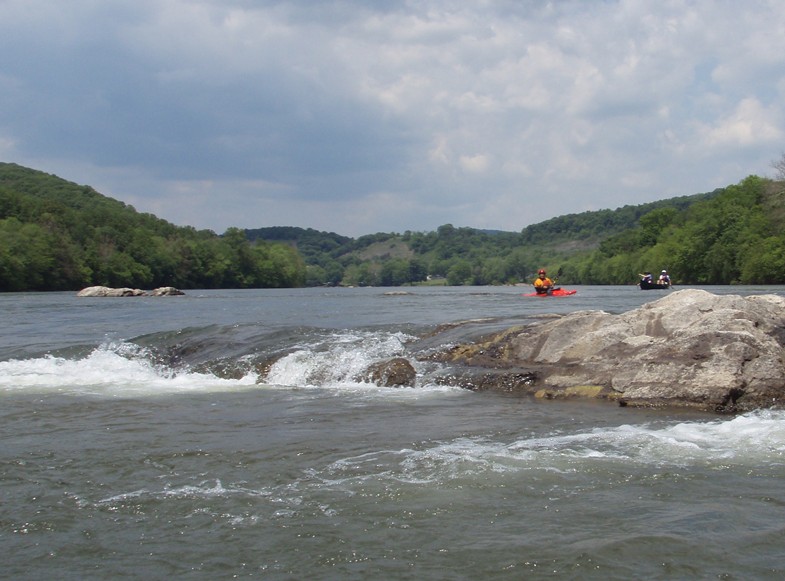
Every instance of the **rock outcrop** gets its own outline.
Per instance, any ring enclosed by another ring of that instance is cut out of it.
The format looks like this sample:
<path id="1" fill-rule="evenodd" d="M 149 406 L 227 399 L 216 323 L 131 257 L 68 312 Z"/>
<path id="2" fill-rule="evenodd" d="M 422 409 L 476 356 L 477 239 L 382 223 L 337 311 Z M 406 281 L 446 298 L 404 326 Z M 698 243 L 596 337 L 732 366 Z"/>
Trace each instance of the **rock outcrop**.
<path id="1" fill-rule="evenodd" d="M 101 286 L 92 286 L 81 290 L 76 295 L 80 297 L 117 297 L 140 296 L 145 296 L 145 291 L 139 289 L 123 288 L 116 288 Z"/>
<path id="2" fill-rule="evenodd" d="M 185 293 L 173 287 L 160 287 L 148 292 L 140 289 L 124 288 L 116 288 L 101 286 L 92 286 L 81 290 L 77 294 L 78 297 L 123 297 L 146 296 L 167 296 L 184 295 Z"/>
<path id="3" fill-rule="evenodd" d="M 396 357 L 391 359 L 377 362 L 369 366 L 365 373 L 365 380 L 383 387 L 414 387 L 416 380 L 416 371 L 413 366 L 406 358 Z"/>
<path id="4" fill-rule="evenodd" d="M 180 296 L 185 294 L 184 292 L 174 287 L 168 286 L 166 287 L 161 287 L 154 289 L 148 293 L 146 293 L 150 296 Z"/>
<path id="5" fill-rule="evenodd" d="M 785 400 L 785 297 L 774 295 L 749 296 L 717 295 L 701 290 L 688 288 L 618 316 L 601 311 L 582 311 L 523 327 L 509 329 L 471 344 L 455 346 L 434 358 L 457 365 L 465 376 L 480 377 L 473 384 L 480 386 L 489 369 L 508 371 L 516 377 L 527 377 L 527 381 L 515 382 L 516 390 L 547 398 L 574 397 L 596 397 L 618 400 L 621 405 L 642 406 L 679 406 L 719 412 L 734 412 L 781 405 Z"/>

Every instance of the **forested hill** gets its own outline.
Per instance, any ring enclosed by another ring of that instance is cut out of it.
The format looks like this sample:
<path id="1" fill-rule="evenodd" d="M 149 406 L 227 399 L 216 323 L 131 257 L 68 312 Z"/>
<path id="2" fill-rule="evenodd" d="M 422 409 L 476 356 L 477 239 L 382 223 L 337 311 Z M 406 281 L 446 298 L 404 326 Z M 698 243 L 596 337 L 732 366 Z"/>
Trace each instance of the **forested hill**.
<path id="1" fill-rule="evenodd" d="M 465 285 L 508 284 L 531 280 L 538 268 L 545 267 L 564 284 L 635 284 L 639 272 L 668 269 L 677 284 L 785 284 L 785 183 L 752 176 L 735 185 L 702 194 L 674 198 L 641 205 L 562 216 L 523 228 L 520 232 L 491 231 L 445 224 L 431 232 L 377 233 L 353 238 L 330 232 L 284 226 L 246 230 L 231 228 L 222 234 L 175 225 L 96 192 L 93 188 L 13 164 L 0 162 L 0 291 L 73 290 L 97 284 L 110 286 L 204 288 L 288 287 L 306 285 L 393 286 L 414 283 Z"/>
<path id="2" fill-rule="evenodd" d="M 750 176 L 738 184 L 714 192 L 712 196 L 683 208 L 663 206 L 641 215 L 635 227 L 604 239 L 597 250 L 587 255 L 572 257 L 564 266 L 570 277 L 585 284 L 622 284 L 637 272 L 665 268 L 679 284 L 785 284 L 785 182 Z"/>
<path id="3" fill-rule="evenodd" d="M 527 243 L 535 243 L 545 238 L 565 240 L 585 240 L 597 242 L 611 235 L 621 233 L 636 227 L 641 217 L 655 210 L 669 208 L 681 212 L 698 202 L 708 200 L 719 195 L 723 190 L 718 189 L 710 193 L 689 195 L 638 205 L 628 205 L 614 210 L 606 209 L 556 217 L 524 228 L 522 232 L 522 242 Z"/>
<path id="4" fill-rule="evenodd" d="M 470 284 L 507 284 L 528 280 L 541 265 L 562 271 L 562 281 L 566 268 L 571 274 L 569 280 L 574 284 L 581 282 L 579 264 L 588 260 L 605 240 L 636 230 L 643 216 L 659 210 L 680 214 L 694 204 L 707 201 L 720 195 L 723 189 L 709 193 L 690 195 L 640 205 L 561 216 L 526 227 L 520 232 L 489 231 L 446 224 L 431 232 L 378 233 L 354 239 L 333 233 L 293 227 L 277 227 L 246 230 L 248 239 L 286 242 L 299 250 L 307 263 L 309 284 L 336 284 L 393 286 L 430 279 L 453 285 Z M 627 282 L 635 280 L 634 268 L 628 268 L 620 277 Z"/>
<path id="5" fill-rule="evenodd" d="M 531 280 L 538 268 L 545 267 L 567 284 L 636 284 L 640 272 L 668 269 L 679 284 L 785 284 L 785 183 L 752 176 L 739 183 L 707 193 L 673 198 L 639 205 L 561 216 L 523 228 L 521 232 L 495 232 L 446 224 L 431 232 L 378 233 L 353 239 L 335 234 L 297 228 L 264 228 L 246 231 L 248 238 L 285 242 L 299 249 L 308 264 L 308 284 L 395 285 L 419 282 L 427 278 L 433 283 L 459 285 L 507 284 Z"/>
<path id="6" fill-rule="evenodd" d="M 299 286 L 305 283 L 305 265 L 297 252 L 287 245 L 266 243 L 250 244 L 239 229 L 230 229 L 222 236 L 188 227 L 179 227 L 149 214 L 139 213 L 132 207 L 100 194 L 90 187 L 75 184 L 49 174 L 10 163 L 0 163 L 0 291 L 73 290 L 94 285 L 145 288 L 172 286 L 180 288 L 230 288 Z"/>

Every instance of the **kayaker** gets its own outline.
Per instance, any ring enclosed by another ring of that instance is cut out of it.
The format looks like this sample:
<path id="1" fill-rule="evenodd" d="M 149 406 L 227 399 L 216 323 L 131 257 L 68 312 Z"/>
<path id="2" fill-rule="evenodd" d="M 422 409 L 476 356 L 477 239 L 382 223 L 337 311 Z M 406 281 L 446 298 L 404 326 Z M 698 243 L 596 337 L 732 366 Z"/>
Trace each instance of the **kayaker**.
<path id="1" fill-rule="evenodd" d="M 538 271 L 538 277 L 533 283 L 537 294 L 549 294 L 553 289 L 553 281 L 546 276 L 546 272 L 543 268 Z"/>
<path id="2" fill-rule="evenodd" d="M 669 276 L 666 270 L 662 270 L 660 275 L 658 279 L 658 284 L 665 285 L 670 285 L 671 281 Z"/>

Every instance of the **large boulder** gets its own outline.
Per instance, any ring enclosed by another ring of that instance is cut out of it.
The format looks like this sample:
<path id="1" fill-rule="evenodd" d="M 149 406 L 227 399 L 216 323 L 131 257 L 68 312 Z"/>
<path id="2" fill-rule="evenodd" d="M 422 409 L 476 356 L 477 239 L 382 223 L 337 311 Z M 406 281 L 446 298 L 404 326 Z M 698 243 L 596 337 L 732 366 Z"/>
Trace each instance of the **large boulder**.
<path id="1" fill-rule="evenodd" d="M 472 367 L 526 370 L 536 379 L 525 385 L 525 391 L 544 397 L 562 397 L 572 394 L 585 394 L 619 400 L 624 405 L 647 406 L 677 405 L 721 412 L 743 411 L 778 405 L 785 401 L 785 297 L 774 295 L 749 296 L 719 295 L 695 289 L 674 292 L 663 298 L 623 314 L 615 315 L 600 311 L 582 311 L 536 324 L 507 330 L 471 344 L 455 346 L 441 356 L 441 360 Z"/>

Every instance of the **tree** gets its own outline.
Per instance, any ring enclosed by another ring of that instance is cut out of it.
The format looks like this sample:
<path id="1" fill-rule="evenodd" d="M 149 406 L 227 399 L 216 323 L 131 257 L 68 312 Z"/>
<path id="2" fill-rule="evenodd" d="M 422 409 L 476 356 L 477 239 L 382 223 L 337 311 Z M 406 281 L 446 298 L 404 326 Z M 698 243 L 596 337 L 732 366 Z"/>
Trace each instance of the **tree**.
<path id="1" fill-rule="evenodd" d="M 172 285 L 182 288 L 230 288 L 257 286 L 301 286 L 305 281 L 305 264 L 293 245 L 275 242 L 258 245 L 247 239 L 243 231 L 230 228 L 223 238 L 208 230 L 198 231 L 192 227 L 178 227 L 150 214 L 140 214 L 130 206 L 102 195 L 89 187 L 71 183 L 54 176 L 12 164 L 0 162 L 0 291 L 32 291 L 73 290 L 92 285 L 147 288 Z M 318 247 L 325 252 L 334 252 L 345 240 L 333 234 L 334 240 L 321 241 L 317 236 Z"/>
<path id="2" fill-rule="evenodd" d="M 652 246 L 656 243 L 660 236 L 673 221 L 679 212 L 674 208 L 671 207 L 667 208 L 658 208 L 641 217 L 639 223 L 642 231 L 640 236 L 639 243 L 644 246 Z"/>
<path id="3" fill-rule="evenodd" d="M 468 261 L 461 259 L 457 259 L 453 264 L 448 271 L 447 276 L 448 284 L 452 286 L 459 286 L 469 284 L 472 282 L 472 270 L 471 265 Z"/>
<path id="4" fill-rule="evenodd" d="M 380 273 L 379 284 L 382 286 L 400 286 L 410 281 L 409 270 L 409 262 L 403 259 L 392 259 L 383 263 Z"/>
<path id="5" fill-rule="evenodd" d="M 779 159 L 771 161 L 771 166 L 776 170 L 775 179 L 781 180 L 785 180 L 785 153 L 783 153 Z"/>
<path id="6" fill-rule="evenodd" d="M 410 283 L 423 281 L 427 279 L 428 272 L 426 266 L 423 261 L 417 258 L 414 258 L 409 261 L 408 276 L 408 282 Z"/>
<path id="7" fill-rule="evenodd" d="M 771 237 L 758 241 L 744 250 L 746 258 L 743 263 L 740 279 L 741 284 L 776 284 L 785 279 L 785 241 L 780 237 Z"/>

